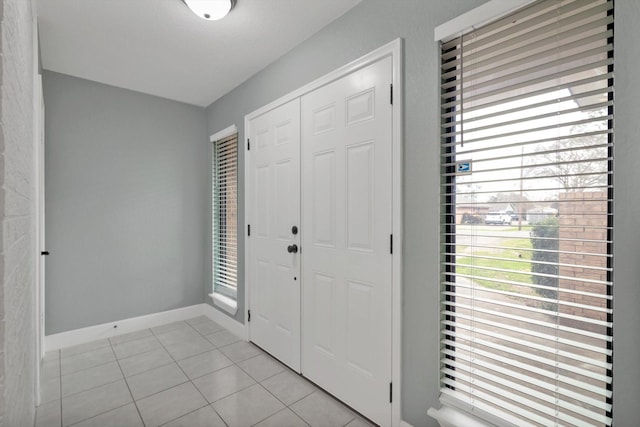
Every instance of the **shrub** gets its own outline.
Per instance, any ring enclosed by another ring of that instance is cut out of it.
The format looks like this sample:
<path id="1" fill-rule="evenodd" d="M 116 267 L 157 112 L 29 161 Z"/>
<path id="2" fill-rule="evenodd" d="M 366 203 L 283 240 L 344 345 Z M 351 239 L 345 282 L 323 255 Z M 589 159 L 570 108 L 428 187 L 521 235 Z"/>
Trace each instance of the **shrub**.
<path id="1" fill-rule="evenodd" d="M 558 221 L 556 217 L 547 217 L 534 225 L 530 234 L 531 241 L 533 249 L 531 269 L 532 273 L 539 273 L 556 276 L 552 277 L 532 275 L 532 280 L 534 284 L 554 288 L 558 288 L 558 279 L 557 277 L 559 269 L 558 264 L 559 256 L 557 251 L 559 247 L 559 232 Z M 536 289 L 536 292 L 540 295 L 547 298 L 557 298 L 557 291 L 554 289 Z M 539 264 L 535 262 L 545 262 L 551 264 Z"/>
<path id="2" fill-rule="evenodd" d="M 480 224 L 483 222 L 483 218 L 480 216 L 467 213 L 464 213 L 462 217 L 462 224 Z"/>

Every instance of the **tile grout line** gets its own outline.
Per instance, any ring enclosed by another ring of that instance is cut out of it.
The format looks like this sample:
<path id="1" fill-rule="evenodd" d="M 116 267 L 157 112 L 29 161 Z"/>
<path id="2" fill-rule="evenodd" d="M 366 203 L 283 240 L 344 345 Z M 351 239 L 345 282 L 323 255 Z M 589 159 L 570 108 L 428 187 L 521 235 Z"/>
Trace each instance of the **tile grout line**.
<path id="1" fill-rule="evenodd" d="M 83 373 L 92 369 L 100 368 L 113 363 L 117 363 L 122 373 L 122 370 L 117 359 L 117 358 L 113 360 L 102 364 L 97 365 L 84 369 L 72 372 L 63 376 L 69 376 L 78 374 Z M 120 379 L 116 379 L 114 380 L 108 381 L 98 385 L 96 385 L 90 388 L 76 391 L 64 397 L 71 397 L 81 393 L 87 392 L 106 385 L 112 384 L 116 382 L 120 381 Z M 61 377 L 61 398 L 63 397 L 62 386 L 62 374 Z"/>
<path id="2" fill-rule="evenodd" d="M 290 372 L 297 376 L 302 378 L 302 380 L 307 382 L 313 386 L 314 390 L 310 393 L 304 396 L 293 402 L 289 405 L 284 404 L 292 412 L 301 419 L 307 424 L 305 420 L 291 407 L 297 403 L 301 401 L 315 393 L 323 394 L 330 399 L 341 406 L 349 410 L 353 414 L 353 418 L 346 422 L 342 427 L 346 427 L 347 425 L 355 420 L 363 417 L 361 414 L 319 386 L 315 383 L 290 368 L 285 366 Z M 264 380 L 271 378 L 276 375 L 274 375 Z"/>
<path id="3" fill-rule="evenodd" d="M 206 405 L 189 412 L 185 414 L 181 415 L 174 419 L 170 420 L 162 424 L 164 425 L 174 421 L 184 416 L 188 415 L 205 407 L 209 406 L 223 422 L 227 427 L 228 425 L 226 422 L 209 402 L 207 398 L 203 394 L 200 390 L 193 382 L 193 381 L 187 374 L 182 367 L 175 358 L 166 348 L 164 344 L 158 338 L 158 341 L 162 347 L 169 355 L 174 362 L 185 376 L 188 381 L 181 384 L 185 384 L 188 382 L 198 391 L 206 403 Z M 182 321 L 190 327 L 197 333 L 204 338 L 192 325 L 185 321 Z M 155 332 L 151 329 L 153 336 L 157 338 Z M 216 350 L 218 348 L 212 343 L 211 343 Z M 204 353 L 198 353 L 203 355 Z"/>
<path id="4" fill-rule="evenodd" d="M 285 409 L 289 409 L 285 403 L 281 401 L 262 385 L 262 382 L 253 377 L 250 373 L 243 369 L 239 364 L 240 363 L 261 356 L 265 355 L 268 357 L 273 358 L 273 357 L 260 348 L 255 346 L 260 349 L 261 353 L 239 361 L 235 361 L 230 358 L 219 349 L 223 347 L 229 346 L 238 342 L 245 342 L 241 340 L 235 342 L 224 345 L 219 347 L 212 343 L 217 350 L 231 361 L 233 365 L 228 366 L 234 366 L 244 373 L 255 382 L 255 383 L 234 392 L 217 400 L 216 402 L 223 399 L 227 398 L 232 395 L 243 391 L 253 386 L 258 385 L 264 390 L 268 393 L 284 406 L 283 408 L 273 414 L 271 414 L 251 425 L 254 426 L 276 414 L 281 411 Z M 223 417 L 214 409 L 213 402 L 209 404 L 216 413 L 225 424 L 228 425 Z M 280 371 L 262 380 L 263 381 L 285 371 Z M 223 330 L 213 332 L 208 335 L 212 335 L 217 333 L 226 331 L 226 329 L 221 329 Z M 203 338 L 210 342 L 205 335 L 196 330 Z M 292 411 L 296 417 L 300 418 L 306 425 L 310 425 L 307 423 L 294 412 Z M 185 322 L 191 326 L 195 331 L 195 328 L 189 322 Z M 197 378 L 210 374 L 210 373 L 203 375 Z M 276 363 L 282 363 L 276 360 Z M 289 368 L 283 365 L 285 369 Z M 251 345 L 253 343 L 247 342 Z M 190 379 L 191 383 L 194 381 Z M 196 386 L 196 389 L 200 390 Z M 209 401 L 205 397 L 205 400 Z"/>
<path id="5" fill-rule="evenodd" d="M 75 374 L 81 372 L 111 363 L 117 358 L 113 349 L 111 349 L 114 356 L 114 360 L 106 361 L 108 362 L 101 363 L 80 369 L 64 374 L 64 376 Z M 65 358 L 70 358 L 79 356 L 90 352 L 97 351 L 104 349 L 111 346 L 110 342 L 108 338 L 106 339 L 109 344 L 104 346 L 89 350 L 79 353 L 68 356 L 65 356 Z M 60 365 L 62 361 L 62 350 L 58 350 L 60 353 Z M 63 375 L 61 370 L 60 375 L 62 379 Z"/>
<path id="6" fill-rule="evenodd" d="M 244 372 L 250 377 L 268 393 L 285 407 L 276 412 L 260 420 L 251 426 L 254 426 L 276 414 L 280 412 L 285 409 L 287 409 L 290 411 L 306 425 L 308 426 L 310 425 L 292 409 L 291 410 L 290 406 L 314 393 L 316 390 L 308 394 L 297 400 L 290 405 L 288 405 L 273 394 L 270 390 L 265 387 L 262 383 L 267 380 L 285 372 L 288 370 L 295 373 L 293 370 L 276 359 L 274 358 L 278 363 L 282 364 L 285 370 L 276 373 L 259 381 L 250 374 L 244 370 L 235 362 L 234 363 Z M 273 358 L 273 356 L 261 349 L 266 356 Z M 242 362 L 261 356 L 262 355 L 257 355 L 245 360 L 241 361 Z M 240 390 L 239 391 L 245 390 L 247 388 Z"/>
<path id="7" fill-rule="evenodd" d="M 92 416 L 76 422 L 65 427 L 71 427 L 76 426 L 81 423 L 91 420 L 98 417 L 99 416 L 106 414 L 110 412 L 124 407 L 130 404 L 131 403 L 128 403 L 121 405 L 111 409 L 99 413 Z"/>
<path id="8" fill-rule="evenodd" d="M 151 367 L 147 369 L 142 370 L 142 371 L 131 374 L 128 375 L 129 376 L 131 377 L 143 374 L 149 372 L 150 370 L 157 369 L 164 367 L 172 363 L 173 362 L 168 362 L 163 364 L 156 366 Z M 140 353 L 136 355 L 130 357 L 135 357 L 139 355 L 145 354 L 150 352 L 143 352 L 145 353 Z M 159 350 L 157 349 L 155 350 L 151 350 L 154 351 Z M 127 376 L 127 375 L 126 373 L 125 376 Z M 123 373 L 124 374 L 124 370 Z"/>
<path id="9" fill-rule="evenodd" d="M 101 415 L 105 414 L 111 411 L 122 408 L 123 407 L 128 405 L 130 403 L 126 403 L 124 404 L 99 413 L 87 418 L 81 420 L 69 425 L 70 426 L 64 426 L 63 424 L 63 427 L 71 427 L 73 426 L 97 417 Z M 104 384 L 94 387 L 88 390 L 81 391 L 73 394 L 74 395 L 96 389 L 97 388 L 114 383 L 119 381 L 121 380 L 115 380 L 117 381 L 108 382 Z M 111 349 L 115 358 L 115 353 L 112 348 L 109 340 L 109 346 Z M 119 366 L 121 373 L 122 371 L 116 357 L 116 363 L 118 363 L 118 368 Z M 128 389 L 128 384 L 127 384 L 123 373 L 123 381 L 124 379 Z M 133 397 L 131 394 L 132 400 L 135 404 Z M 103 366 L 103 364 L 99 365 L 95 367 L 102 366 Z M 76 372 L 82 372 L 83 370 L 79 371 Z M 144 420 L 143 422 L 143 427 L 144 425 Z M 108 363 L 112 363 L 113 361 L 112 362 L 108 362 Z M 131 393 L 129 389 L 130 395 Z"/>
<path id="10" fill-rule="evenodd" d="M 213 402 L 209 403 L 208 399 L 207 399 L 189 376 L 183 371 L 183 372 L 187 377 L 192 384 L 195 389 L 199 392 L 207 403 L 207 407 L 208 405 L 226 426 L 229 426 L 222 416 L 213 406 Z M 220 349 L 218 346 L 208 340 L 205 335 L 201 333 L 192 325 L 188 322 L 184 321 L 203 338 L 212 345 L 215 349 L 228 358 Z M 182 371 L 182 368 L 176 360 L 176 362 Z M 235 362 L 229 358 L 230 361 L 235 364 Z M 217 323 L 210 319 L 209 320 L 217 324 Z M 205 374 L 201 376 L 208 375 L 209 374 Z M 204 324 L 206 320 L 202 322 Z M 199 354 L 205 354 L 204 353 Z M 221 329 L 224 330 L 226 329 Z"/>
<path id="11" fill-rule="evenodd" d="M 123 380 L 128 389 L 134 404 L 142 422 L 144 426 L 145 425 L 135 399 L 134 399 L 125 374 L 120 364 L 120 359 L 118 358 L 114 348 L 114 344 L 107 338 L 109 345 L 95 349 L 84 352 L 83 353 L 100 349 L 110 347 L 115 359 L 111 361 L 73 372 L 66 375 L 70 375 L 82 372 L 108 364 L 116 362 L 123 376 L 122 378 L 99 385 L 86 390 L 79 391 L 68 396 L 67 397 L 75 395 L 92 390 L 107 385 Z M 118 406 L 107 411 L 102 412 L 85 419 L 72 424 L 67 427 L 71 427 L 77 424 L 94 418 L 98 416 L 117 409 L 121 408 L 130 404 L 131 403 L 126 403 L 126 404 Z M 150 351 L 145 351 L 140 353 L 123 358 L 124 359 L 142 354 L 149 352 Z M 126 342 L 130 342 L 136 340 L 143 339 L 146 337 L 141 337 Z M 148 336 L 155 336 L 153 334 Z M 148 370 L 155 369 L 156 368 L 152 368 Z"/>
<path id="12" fill-rule="evenodd" d="M 276 397 L 271 394 L 264 386 L 247 372 L 239 366 L 238 362 L 241 362 L 252 359 L 253 357 L 257 357 L 262 354 L 259 354 L 237 362 L 233 360 L 219 349 L 236 343 L 230 343 L 226 345 L 219 347 L 212 343 L 211 344 L 222 354 L 226 356 L 233 364 L 228 366 L 234 366 L 242 372 L 244 373 L 255 382 L 255 383 L 234 392 L 217 400 L 216 402 L 243 391 L 255 385 L 259 385 L 261 387 L 279 401 Z M 213 402 L 209 404 L 209 405 L 220 418 L 224 424 L 228 426 L 227 422 L 224 419 L 217 411 L 213 406 Z M 276 414 L 274 413 L 260 420 L 252 425 L 253 426 L 265 420 L 271 416 Z M 210 342 L 203 334 L 196 330 L 203 338 Z M 195 331 L 195 328 L 187 322 L 188 323 Z M 203 396 L 208 403 L 208 399 Z M 196 389 L 200 390 L 193 384 Z M 287 406 L 282 402 L 281 402 L 286 407 Z M 236 342 L 242 342 L 241 340 Z M 194 382 L 191 379 L 189 380 Z M 213 334 L 217 332 L 213 332 Z M 224 369 L 226 368 L 221 368 Z M 209 374 L 204 374 L 207 375 Z M 262 349 L 261 350 L 262 353 Z"/>
<path id="13" fill-rule="evenodd" d="M 290 407 L 291 405 L 288 405 L 276 396 L 261 383 L 288 370 L 294 373 L 296 372 L 284 364 L 260 347 L 248 341 L 246 342 L 258 348 L 262 353 L 237 362 L 230 359 L 238 368 L 244 372 L 266 391 L 268 393 L 285 407 L 251 425 L 254 426 L 280 412 L 286 408 L 290 411 L 306 425 L 311 426 L 305 420 L 292 409 Z M 263 355 L 265 355 L 284 367 L 284 370 L 276 373 L 259 381 L 239 366 L 240 363 Z M 314 384 L 315 390 L 292 403 L 293 404 L 305 398 L 314 393 L 317 389 Z M 237 391 L 236 393 L 245 390 L 252 386 L 250 386 Z M 234 344 L 232 343 L 227 345 Z"/>
<path id="14" fill-rule="evenodd" d="M 258 383 L 272 396 L 278 401 L 284 405 L 284 408 L 289 410 L 306 425 L 310 426 L 296 411 L 291 408 L 291 406 L 300 401 L 304 399 L 319 390 L 320 390 L 315 384 L 309 381 L 300 374 L 281 362 L 269 353 L 264 350 L 260 347 L 256 345 L 264 354 L 273 359 L 284 367 L 284 370 L 279 372 L 264 379 Z M 298 376 L 302 377 L 304 381 L 308 382 L 313 385 L 315 390 L 288 405 L 276 396 L 261 383 L 273 377 L 288 371 Z M 263 420 L 259 420 L 257 424 L 276 414 L 273 414 Z M 244 360 L 250 360 L 250 358 Z M 281 412 L 281 410 L 275 413 Z M 258 355 L 253 357 L 258 357 Z M 242 369 L 239 365 L 238 367 Z M 251 375 L 247 373 L 247 375 Z M 348 421 L 351 422 L 352 420 Z"/>
<path id="15" fill-rule="evenodd" d="M 127 380 L 127 378 L 120 364 L 120 361 L 115 351 L 114 346 L 114 345 L 109 338 L 109 343 L 121 373 L 126 386 L 130 394 L 133 403 L 135 407 L 143 426 L 147 426 L 143 418 L 139 409 L 136 401 L 133 395 Z"/>

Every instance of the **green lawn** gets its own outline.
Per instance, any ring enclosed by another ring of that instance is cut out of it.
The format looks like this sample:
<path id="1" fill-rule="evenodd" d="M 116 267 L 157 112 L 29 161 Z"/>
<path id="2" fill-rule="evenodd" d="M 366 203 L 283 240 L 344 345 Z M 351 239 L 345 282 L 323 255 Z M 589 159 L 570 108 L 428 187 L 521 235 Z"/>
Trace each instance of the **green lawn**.
<path id="1" fill-rule="evenodd" d="M 477 277 L 484 277 L 484 279 L 476 278 L 472 280 L 477 283 L 483 286 L 494 289 L 516 292 L 522 291 L 523 289 L 513 285 L 496 282 L 490 279 L 517 281 L 524 284 L 532 284 L 530 272 L 531 272 L 531 266 L 530 262 L 525 262 L 531 259 L 531 252 L 522 249 L 532 249 L 530 238 L 524 238 L 522 239 L 505 239 L 502 244 L 505 248 L 497 252 L 475 252 L 476 257 L 466 256 L 458 256 L 456 271 L 461 274 L 471 275 Z M 487 267 L 499 269 L 510 270 L 509 272 L 501 271 L 487 270 L 473 267 Z M 504 258 L 498 260 L 494 259 L 476 258 L 478 256 L 488 256 L 498 258 Z"/>

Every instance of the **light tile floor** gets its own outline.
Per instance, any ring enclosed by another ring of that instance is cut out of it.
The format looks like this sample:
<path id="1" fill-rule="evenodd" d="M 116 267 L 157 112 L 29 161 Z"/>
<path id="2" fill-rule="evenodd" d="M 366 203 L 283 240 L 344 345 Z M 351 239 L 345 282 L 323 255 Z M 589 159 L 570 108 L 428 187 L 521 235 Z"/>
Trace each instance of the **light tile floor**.
<path id="1" fill-rule="evenodd" d="M 47 353 L 44 360 L 41 386 L 42 404 L 37 408 L 36 427 L 150 427 L 155 426 L 178 427 L 256 426 L 288 427 L 303 426 L 350 427 L 373 426 L 369 422 L 252 344 L 245 342 L 206 317 L 202 316 L 191 319 Z"/>

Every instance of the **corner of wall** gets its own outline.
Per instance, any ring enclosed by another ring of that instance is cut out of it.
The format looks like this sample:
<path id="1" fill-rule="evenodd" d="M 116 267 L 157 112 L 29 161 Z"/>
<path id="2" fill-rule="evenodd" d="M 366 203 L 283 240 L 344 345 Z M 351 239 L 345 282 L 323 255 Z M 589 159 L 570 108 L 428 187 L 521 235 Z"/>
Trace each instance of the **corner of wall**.
<path id="1" fill-rule="evenodd" d="M 36 365 L 34 295 L 35 290 L 34 210 L 34 174 L 35 168 L 33 146 L 34 129 L 33 112 L 34 45 L 33 40 L 33 10 L 30 2 L 21 0 L 0 0 L 0 59 L 1 63 L 0 74 L 0 231 L 0 426 L 33 425 L 35 416 Z"/>

